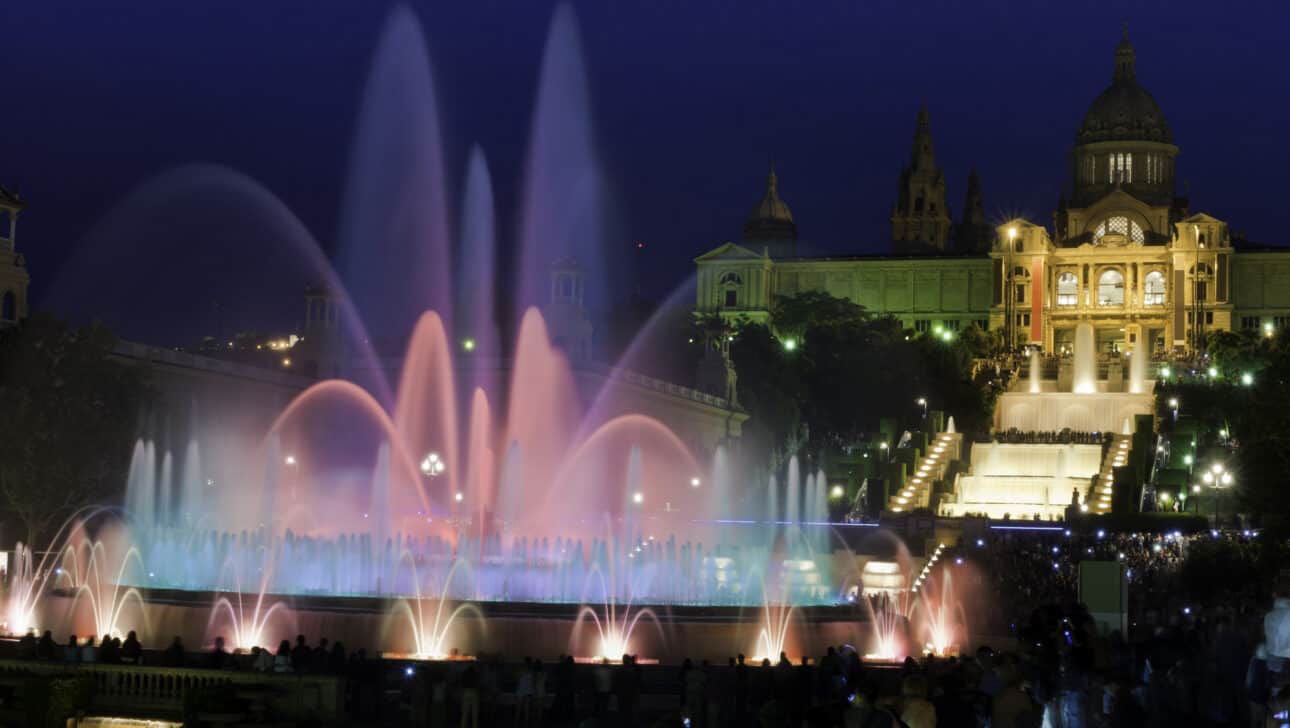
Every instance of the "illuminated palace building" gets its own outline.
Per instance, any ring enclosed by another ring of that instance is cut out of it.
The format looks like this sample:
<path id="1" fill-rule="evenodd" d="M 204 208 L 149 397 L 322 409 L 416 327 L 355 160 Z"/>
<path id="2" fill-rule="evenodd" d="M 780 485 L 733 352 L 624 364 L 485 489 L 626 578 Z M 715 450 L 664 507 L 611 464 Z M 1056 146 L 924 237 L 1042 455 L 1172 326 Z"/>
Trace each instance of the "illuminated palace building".
<path id="1" fill-rule="evenodd" d="M 764 321 L 774 298 L 815 290 L 856 301 L 872 313 L 894 315 L 909 329 L 958 331 L 971 324 L 1003 332 L 1019 345 L 1040 345 L 1048 352 L 1069 353 L 1078 322 L 1092 323 L 1099 352 L 1130 351 L 1141 341 L 1154 353 L 1186 353 L 1212 331 L 1269 330 L 1290 324 L 1290 249 L 1257 250 L 1232 239 L 1226 222 L 1190 209 L 1189 200 L 1176 194 L 1175 163 L 1179 151 L 1161 108 L 1136 78 L 1134 50 L 1126 36 L 1115 50 L 1112 82 L 1090 105 L 1074 138 L 1069 194 L 1055 210 L 1052 229 L 1020 218 L 992 227 L 983 215 L 980 186 L 973 173 L 960 222 L 952 222 L 947 205 L 944 171 L 936 165 L 928 113 L 920 111 L 909 166 L 902 172 L 891 218 L 893 249 L 892 255 L 809 258 L 796 256 L 796 224 L 778 189 L 773 169 L 765 195 L 746 222 L 742 244 L 727 243 L 698 258 L 698 312 Z"/>

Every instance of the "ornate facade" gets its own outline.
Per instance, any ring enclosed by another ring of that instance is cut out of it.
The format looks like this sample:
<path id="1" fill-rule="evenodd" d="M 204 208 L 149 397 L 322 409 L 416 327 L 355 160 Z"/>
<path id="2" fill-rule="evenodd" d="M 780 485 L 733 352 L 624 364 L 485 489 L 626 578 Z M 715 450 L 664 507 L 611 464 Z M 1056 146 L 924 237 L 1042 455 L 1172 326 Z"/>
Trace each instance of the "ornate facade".
<path id="1" fill-rule="evenodd" d="M 1060 201 L 1051 228 L 1021 218 L 989 228 L 984 219 L 979 179 L 972 175 L 961 221 L 954 226 L 945 207 L 944 173 L 936 164 L 926 108 L 920 111 L 910 164 L 903 172 L 891 218 L 894 255 L 804 258 L 752 241 L 725 244 L 695 259 L 698 270 L 698 313 L 765 321 L 774 298 L 814 290 L 853 300 L 875 314 L 896 316 L 908 328 L 925 332 L 939 326 L 954 331 L 972 323 L 999 331 L 1019 345 L 1036 344 L 1053 353 L 1070 349 L 1078 322 L 1093 323 L 1100 351 L 1130 350 L 1143 343 L 1151 352 L 1185 352 L 1204 342 L 1207 332 L 1235 330 L 1271 331 L 1290 325 L 1290 249 L 1255 250 L 1234 244 L 1226 222 L 1191 209 L 1188 200 L 1175 193 L 1174 163 L 1179 152 L 1161 108 L 1137 80 L 1135 52 L 1126 35 L 1116 48 L 1111 83 L 1092 103 L 1079 126 L 1072 149 L 1069 194 Z M 773 175 L 768 195 L 786 210 Z"/>

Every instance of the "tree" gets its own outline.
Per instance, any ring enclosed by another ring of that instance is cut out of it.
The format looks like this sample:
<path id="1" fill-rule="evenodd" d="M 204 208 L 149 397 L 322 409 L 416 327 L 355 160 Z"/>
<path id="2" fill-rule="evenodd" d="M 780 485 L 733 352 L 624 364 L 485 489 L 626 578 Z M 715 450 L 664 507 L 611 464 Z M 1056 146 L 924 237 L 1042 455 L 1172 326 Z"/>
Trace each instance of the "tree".
<path id="1" fill-rule="evenodd" d="M 951 413 L 964 431 L 987 427 L 995 393 L 988 385 L 971 381 L 972 358 L 976 349 L 990 346 L 990 336 L 983 334 L 963 342 L 962 337 L 925 336 L 904 330 L 895 318 L 872 316 L 856 303 L 819 292 L 809 292 L 776 300 L 769 325 L 746 323 L 737 329 L 732 354 L 739 377 L 740 398 L 751 417 L 745 428 L 745 445 L 772 454 L 771 465 L 801 450 L 816 459 L 831 451 L 848 448 L 876 430 L 882 417 L 911 418 L 922 410 L 914 405 L 916 400 L 926 396 L 935 408 Z"/>
<path id="2" fill-rule="evenodd" d="M 29 544 L 50 536 L 63 519 L 82 506 L 109 501 L 125 484 L 136 427 L 148 390 L 140 370 L 110 359 L 116 338 L 99 323 L 77 328 L 48 315 L 38 314 L 0 335 L 0 494 L 5 507 L 3 518 L 11 528 L 17 528 Z"/>

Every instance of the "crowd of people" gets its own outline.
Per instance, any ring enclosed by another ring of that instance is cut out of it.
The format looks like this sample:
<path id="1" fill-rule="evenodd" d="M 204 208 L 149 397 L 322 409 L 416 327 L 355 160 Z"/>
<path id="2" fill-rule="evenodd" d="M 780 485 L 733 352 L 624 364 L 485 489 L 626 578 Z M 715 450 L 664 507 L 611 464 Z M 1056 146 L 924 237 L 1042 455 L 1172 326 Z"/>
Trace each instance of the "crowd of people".
<path id="1" fill-rule="evenodd" d="M 1081 444 L 1104 445 L 1110 442 L 1113 437 L 1112 433 L 1083 431 L 1069 429 L 1037 431 L 1025 431 L 1015 428 L 1011 428 L 1007 430 L 996 431 L 991 434 L 992 441 L 1007 444 Z"/>
<path id="2" fill-rule="evenodd" d="M 887 665 L 868 663 L 849 646 L 832 647 L 817 658 L 748 660 L 740 654 L 719 662 L 685 660 L 680 665 L 642 665 L 629 655 L 614 663 L 582 664 L 563 654 L 551 662 L 495 656 L 427 663 L 374 660 L 323 638 L 311 645 L 303 634 L 273 650 L 228 651 L 220 637 L 202 653 L 188 653 L 178 637 L 163 652 L 144 651 L 133 632 L 123 640 L 72 637 L 60 644 L 50 633 L 25 635 L 17 646 L 19 658 L 70 663 L 113 663 L 344 677 L 347 712 L 358 720 L 389 714 L 391 694 L 396 694 L 398 719 L 420 726 L 686 726 L 690 728 L 840 726 L 851 728 L 970 726 L 1046 728 L 1264 725 L 1265 718 L 1282 710 L 1281 685 L 1290 682 L 1290 668 L 1263 649 L 1263 615 L 1271 605 L 1267 592 L 1223 590 L 1198 598 L 1183 587 L 1181 572 L 1191 550 L 1203 543 L 1224 543 L 1250 559 L 1259 542 L 1257 533 L 1081 533 L 1062 530 L 1040 534 L 1015 532 L 963 541 L 945 553 L 944 568 L 957 568 L 966 587 L 973 577 L 993 608 L 976 627 L 979 638 L 1005 649 L 982 647 L 967 654 Z M 1078 562 L 1089 559 L 1122 562 L 1129 586 L 1127 631 L 1100 625 L 1078 600 Z"/>

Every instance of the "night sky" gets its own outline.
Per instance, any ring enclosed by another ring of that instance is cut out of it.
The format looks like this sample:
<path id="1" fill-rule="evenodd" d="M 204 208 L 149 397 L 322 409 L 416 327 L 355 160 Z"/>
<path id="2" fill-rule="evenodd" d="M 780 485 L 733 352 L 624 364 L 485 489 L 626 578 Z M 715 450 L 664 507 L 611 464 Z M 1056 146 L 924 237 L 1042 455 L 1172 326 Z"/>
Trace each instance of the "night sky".
<path id="1" fill-rule="evenodd" d="M 1138 78 L 1161 104 L 1179 146 L 1178 181 L 1189 180 L 1193 210 L 1214 214 L 1255 242 L 1289 244 L 1281 214 L 1290 153 L 1282 137 L 1290 127 L 1290 65 L 1283 50 L 1290 5 L 1272 1 L 1238 8 L 1218 2 L 960 4 L 655 0 L 648 2 L 578 2 L 598 147 L 625 239 L 604 241 L 630 255 L 636 241 L 646 242 L 643 279 L 647 293 L 660 297 L 692 273 L 691 258 L 739 234 L 745 215 L 762 194 L 767 163 L 773 158 L 807 252 L 880 252 L 888 247 L 888 216 L 921 101 L 927 102 L 956 220 L 972 165 L 981 173 L 988 214 L 1000 219 L 1019 213 L 1046 226 L 1068 176 L 1066 156 L 1086 106 L 1110 81 L 1113 51 L 1125 19 L 1138 54 Z M 377 2 L 273 0 L 269 2 L 10 0 L 4 4 L 0 65 L 5 71 L 0 159 L 0 182 L 27 198 L 17 237 L 33 278 L 32 303 L 74 318 L 97 314 L 130 338 L 184 344 L 219 329 L 290 328 L 300 320 L 307 266 L 230 209 L 193 210 L 193 219 L 225 219 L 176 236 L 174 227 L 145 225 L 109 236 L 86 237 L 132 188 L 177 165 L 214 162 L 241 171 L 279 196 L 328 252 L 334 246 L 359 100 L 388 5 Z M 480 143 L 491 161 L 504 246 L 513 235 L 539 61 L 554 3 L 480 0 L 450 3 L 413 2 L 429 43 L 453 195 L 459 193 L 469 147 Z"/>

